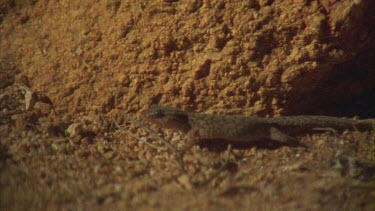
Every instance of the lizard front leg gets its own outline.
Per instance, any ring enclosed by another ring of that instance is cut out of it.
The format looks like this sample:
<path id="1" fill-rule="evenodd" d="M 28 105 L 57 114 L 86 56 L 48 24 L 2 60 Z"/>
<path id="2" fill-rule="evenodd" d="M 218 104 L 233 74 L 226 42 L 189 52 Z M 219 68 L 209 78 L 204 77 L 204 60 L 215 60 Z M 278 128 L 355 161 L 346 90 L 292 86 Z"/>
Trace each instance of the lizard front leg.
<path id="1" fill-rule="evenodd" d="M 296 138 L 290 136 L 284 133 L 278 129 L 274 127 L 271 127 L 270 130 L 270 139 L 276 141 L 288 144 L 288 145 L 292 144 L 291 145 L 299 144 L 299 143 Z"/>
<path id="2" fill-rule="evenodd" d="M 187 140 L 187 142 L 185 144 L 185 149 L 190 149 L 191 147 L 199 142 L 198 134 L 198 130 L 196 129 L 192 129 L 186 134 Z"/>

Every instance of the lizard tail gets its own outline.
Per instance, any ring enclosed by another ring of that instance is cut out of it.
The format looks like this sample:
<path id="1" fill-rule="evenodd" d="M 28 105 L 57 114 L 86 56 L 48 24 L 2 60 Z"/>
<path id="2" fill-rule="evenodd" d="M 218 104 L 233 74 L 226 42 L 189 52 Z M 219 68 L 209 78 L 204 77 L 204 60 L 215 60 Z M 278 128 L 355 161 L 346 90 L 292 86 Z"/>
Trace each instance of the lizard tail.
<path id="1" fill-rule="evenodd" d="M 354 123 L 354 126 L 357 130 L 362 131 L 370 131 L 375 130 L 375 119 L 366 119 L 364 120 L 359 120 Z"/>

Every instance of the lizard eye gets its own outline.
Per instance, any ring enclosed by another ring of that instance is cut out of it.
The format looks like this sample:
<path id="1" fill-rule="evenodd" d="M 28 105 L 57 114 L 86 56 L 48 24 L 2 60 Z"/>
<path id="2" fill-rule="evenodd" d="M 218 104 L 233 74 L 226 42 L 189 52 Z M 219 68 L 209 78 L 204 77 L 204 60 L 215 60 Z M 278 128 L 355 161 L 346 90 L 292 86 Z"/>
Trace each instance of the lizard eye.
<path id="1" fill-rule="evenodd" d="M 161 118 L 165 116 L 164 112 L 163 112 L 159 110 L 158 110 L 154 112 L 153 115 L 154 116 L 158 118 Z"/>

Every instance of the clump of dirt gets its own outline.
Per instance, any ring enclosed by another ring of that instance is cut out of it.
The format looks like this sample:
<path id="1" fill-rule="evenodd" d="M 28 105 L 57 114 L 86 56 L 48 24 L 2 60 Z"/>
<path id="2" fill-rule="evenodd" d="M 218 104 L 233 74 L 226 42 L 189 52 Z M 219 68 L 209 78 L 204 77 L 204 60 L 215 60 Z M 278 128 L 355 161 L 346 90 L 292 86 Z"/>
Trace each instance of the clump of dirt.
<path id="1" fill-rule="evenodd" d="M 178 159 L 161 142 L 125 118 L 125 113 L 137 115 L 151 103 L 166 104 L 209 113 L 276 115 L 309 111 L 313 108 L 336 104 L 374 88 L 373 58 L 374 54 L 373 1 L 245 1 L 229 2 L 221 0 L 209 1 L 122 1 L 118 0 L 98 1 L 34 1 L 0 1 L 0 207 L 6 209 L 122 209 L 126 208 L 143 209 L 155 208 L 172 209 L 262 209 L 374 209 L 371 166 L 374 161 L 375 141 L 373 132 L 346 132 L 342 134 L 327 133 L 298 137 L 307 148 L 280 146 L 269 148 L 257 146 L 241 149 L 234 149 L 230 158 L 231 168 L 224 171 L 202 188 L 197 185 L 206 180 L 220 167 L 225 155 L 225 151 L 213 151 L 209 148 L 196 146 L 186 152 L 183 158 L 186 173 L 180 173 Z M 181 134 L 154 127 L 159 135 L 181 150 L 186 138 Z M 338 168 L 343 156 L 351 167 Z"/>

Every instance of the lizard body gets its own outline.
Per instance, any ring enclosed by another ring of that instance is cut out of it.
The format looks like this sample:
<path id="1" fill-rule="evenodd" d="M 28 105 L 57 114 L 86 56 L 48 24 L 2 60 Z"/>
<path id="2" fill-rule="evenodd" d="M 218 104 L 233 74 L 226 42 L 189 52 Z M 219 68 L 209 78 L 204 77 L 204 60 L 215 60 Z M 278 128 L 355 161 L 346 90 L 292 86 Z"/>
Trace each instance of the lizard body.
<path id="1" fill-rule="evenodd" d="M 357 130 L 362 131 L 373 130 L 374 124 L 374 120 L 370 119 L 362 120 L 358 120 L 343 118 L 324 116 L 288 116 L 272 118 L 238 115 L 201 114 L 203 113 L 186 112 L 176 108 L 153 105 L 147 111 L 142 114 L 143 118 L 163 128 L 178 130 L 187 134 L 188 141 L 192 144 L 200 140 L 210 140 L 217 139 L 229 141 L 257 141 L 267 139 L 287 143 L 295 143 L 295 135 L 311 132 L 317 128 L 331 128 L 340 131 L 347 130 Z"/>

